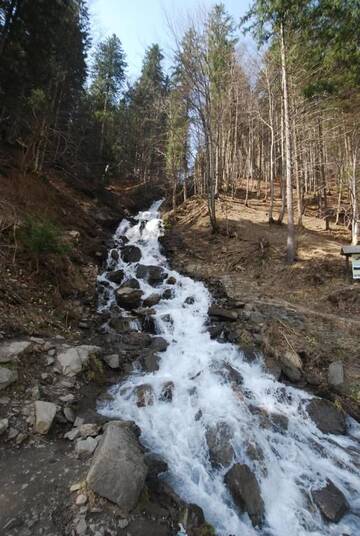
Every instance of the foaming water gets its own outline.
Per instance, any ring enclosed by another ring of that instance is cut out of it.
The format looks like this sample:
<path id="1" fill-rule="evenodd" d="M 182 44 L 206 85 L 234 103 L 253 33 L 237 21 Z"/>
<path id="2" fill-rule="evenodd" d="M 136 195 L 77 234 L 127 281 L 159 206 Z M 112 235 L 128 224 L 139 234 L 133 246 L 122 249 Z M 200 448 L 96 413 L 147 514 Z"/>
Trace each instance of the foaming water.
<path id="1" fill-rule="evenodd" d="M 113 399 L 100 407 L 99 411 L 106 416 L 134 420 L 142 430 L 142 442 L 152 451 L 160 455 L 168 464 L 169 470 L 165 477 L 182 498 L 203 508 L 206 518 L 221 536 L 245 536 L 259 534 L 270 536 L 289 536 L 360 535 L 360 426 L 349 417 L 347 436 L 324 435 L 309 418 L 305 408 L 310 395 L 302 391 L 279 383 L 265 372 L 261 359 L 248 364 L 243 353 L 234 345 L 212 340 L 206 328 L 207 314 L 212 298 L 204 285 L 169 269 L 166 259 L 161 253 L 158 240 L 162 233 L 162 223 L 158 211 L 162 202 L 157 202 L 146 212 L 141 212 L 133 223 L 123 219 L 114 235 L 115 247 L 121 249 L 123 235 L 129 240 L 128 244 L 138 246 L 142 253 L 141 264 L 162 266 L 177 282 L 171 286 L 165 282 L 155 291 L 160 293 L 169 287 L 175 292 L 172 300 L 162 300 L 154 307 L 157 331 L 170 344 L 162 355 L 158 372 L 146 373 L 136 371 L 120 385 L 111 389 Z M 231 431 L 231 443 L 235 453 L 234 462 L 246 463 L 256 473 L 265 507 L 265 522 L 262 529 L 254 529 L 247 515 L 238 512 L 223 481 L 224 475 L 229 468 L 214 469 L 210 462 L 205 433 L 219 423 L 225 423 Z M 326 524 L 311 501 L 311 489 L 323 485 L 328 477 L 347 497 L 351 510 L 338 524 Z M 144 384 L 150 385 L 153 391 L 153 403 L 144 407 L 137 407 L 136 388 Z M 108 269 L 124 269 L 127 278 L 136 277 L 136 264 L 115 260 L 109 252 Z M 221 373 L 226 362 L 243 376 L 241 388 L 235 389 Z M 288 417 L 288 428 L 265 426 L 261 418 L 264 413 Z M 114 302 L 115 284 L 110 283 L 107 294 L 101 305 L 101 309 L 108 309 Z M 165 400 L 161 394 L 167 382 L 173 382 L 172 401 Z M 139 278 L 140 287 L 146 297 L 154 292 L 154 288 Z M 261 454 L 255 458 L 249 454 L 255 450 Z M 106 272 L 99 278 L 106 281 Z"/>

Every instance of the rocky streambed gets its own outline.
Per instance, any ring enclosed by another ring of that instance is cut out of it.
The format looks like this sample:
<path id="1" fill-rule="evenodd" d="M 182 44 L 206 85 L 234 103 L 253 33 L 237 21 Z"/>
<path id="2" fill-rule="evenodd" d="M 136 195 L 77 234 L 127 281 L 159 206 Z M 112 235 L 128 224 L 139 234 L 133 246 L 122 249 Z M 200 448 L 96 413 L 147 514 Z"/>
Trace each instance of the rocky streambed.
<path id="1" fill-rule="evenodd" d="M 244 304 L 214 299 L 204 285 L 171 269 L 159 243 L 163 232 L 158 202 L 150 210 L 121 222 L 111 243 L 104 273 L 98 279 L 99 308 L 97 325 L 86 340 L 76 341 L 33 339 L 3 343 L 0 348 L 1 436 L 4 446 L 0 460 L 1 468 L 8 467 L 8 475 L 1 471 L 0 526 L 5 535 L 144 535 L 230 536 L 262 534 L 270 536 L 295 535 L 354 535 L 360 532 L 359 486 L 360 482 L 360 426 L 336 405 L 298 389 L 288 381 L 297 381 L 300 365 L 294 352 L 284 353 L 277 362 L 265 361 L 255 348 L 241 346 L 237 331 L 244 314 Z M 27 384 L 26 366 L 30 361 L 39 381 Z M 287 384 L 279 383 L 280 374 L 286 374 Z M 19 378 L 24 392 L 17 392 Z"/>

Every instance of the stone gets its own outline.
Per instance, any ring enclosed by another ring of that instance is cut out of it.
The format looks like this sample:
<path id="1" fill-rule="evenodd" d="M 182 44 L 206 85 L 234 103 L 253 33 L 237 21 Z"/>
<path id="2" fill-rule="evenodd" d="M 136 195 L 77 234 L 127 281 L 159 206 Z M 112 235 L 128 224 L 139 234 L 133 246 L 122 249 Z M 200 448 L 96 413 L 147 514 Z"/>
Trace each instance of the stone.
<path id="1" fill-rule="evenodd" d="M 148 470 L 147 479 L 150 480 L 158 478 L 159 474 L 165 473 L 168 469 L 168 465 L 161 457 L 153 453 L 149 453 L 145 455 L 144 461 L 147 466 Z"/>
<path id="2" fill-rule="evenodd" d="M 128 310 L 130 309 L 134 309 L 138 308 L 141 304 L 143 294 L 141 290 L 128 288 L 121 288 L 116 291 L 116 296 L 117 304 L 121 307 Z"/>
<path id="3" fill-rule="evenodd" d="M 117 270 L 109 272 L 107 275 L 108 280 L 114 283 L 119 285 L 122 283 L 124 276 L 124 271 L 120 269 L 121 270 Z"/>
<path id="4" fill-rule="evenodd" d="M 71 408 L 67 406 L 63 410 L 64 415 L 68 422 L 73 423 L 75 420 L 75 416 L 74 412 Z"/>
<path id="5" fill-rule="evenodd" d="M 167 289 L 163 292 L 162 297 L 162 299 L 167 300 L 169 300 L 173 298 L 174 297 L 173 290 L 171 289 Z"/>
<path id="6" fill-rule="evenodd" d="M 232 384 L 238 386 L 242 385 L 243 383 L 243 378 L 242 374 L 229 364 L 227 362 L 225 365 L 224 363 L 223 371 L 221 371 L 226 379 Z"/>
<path id="7" fill-rule="evenodd" d="M 76 505 L 78 506 L 82 506 L 86 504 L 88 500 L 87 496 L 84 494 L 79 494 L 76 498 Z"/>
<path id="8" fill-rule="evenodd" d="M 151 350 L 155 352 L 162 352 L 166 351 L 166 350 L 169 345 L 169 343 L 162 337 L 154 337 L 152 340 L 150 347 Z"/>
<path id="9" fill-rule="evenodd" d="M 150 285 L 155 286 L 162 283 L 166 277 L 166 273 L 161 267 L 157 266 L 153 266 L 143 265 L 139 264 L 136 271 L 136 277 L 146 280 Z"/>
<path id="10" fill-rule="evenodd" d="M 140 360 L 141 365 L 144 370 L 144 371 L 149 372 L 151 373 L 159 370 L 159 365 L 160 357 L 155 354 L 151 353 L 141 357 Z"/>
<path id="11" fill-rule="evenodd" d="M 230 426 L 225 422 L 219 422 L 215 426 L 208 429 L 205 435 L 208 448 L 211 465 L 216 468 L 229 466 L 233 460 L 234 452 L 231 442 L 233 436 Z"/>
<path id="12" fill-rule="evenodd" d="M 303 365 L 300 356 L 295 352 L 291 351 L 287 351 L 282 355 L 280 356 L 280 360 L 281 368 L 283 372 L 291 382 L 298 382 L 302 377 L 302 369 Z"/>
<path id="13" fill-rule="evenodd" d="M 131 245 L 127 245 L 122 248 L 121 252 L 121 256 L 124 262 L 129 263 L 135 263 L 140 261 L 142 255 L 139 247 Z"/>
<path id="14" fill-rule="evenodd" d="M 254 527 L 261 527 L 263 522 L 264 514 L 264 504 L 262 499 L 259 485 L 254 474 L 246 464 L 235 464 L 225 475 L 224 480 L 232 496 L 235 503 L 241 512 L 246 512 L 248 513 Z"/>
<path id="15" fill-rule="evenodd" d="M 0 345 L 0 363 L 6 363 L 15 361 L 22 355 L 28 351 L 32 345 L 32 341 L 15 341 L 11 342 L 7 342 Z"/>
<path id="16" fill-rule="evenodd" d="M 86 438 L 90 436 L 92 437 L 96 437 L 99 433 L 101 428 L 98 424 L 90 423 L 88 424 L 83 424 L 79 426 L 81 436 L 82 438 Z"/>
<path id="17" fill-rule="evenodd" d="M 175 277 L 174 276 L 170 276 L 166 281 L 167 284 L 171 285 L 175 285 L 177 281 Z"/>
<path id="18" fill-rule="evenodd" d="M 97 494 L 118 505 L 122 513 L 126 515 L 134 508 L 144 487 L 148 469 L 144 460 L 144 455 L 140 447 L 136 436 L 130 423 L 122 422 L 111 422 L 106 427 L 104 435 L 95 455 L 86 480 L 90 489 Z"/>
<path id="19" fill-rule="evenodd" d="M 6 388 L 13 383 L 17 381 L 18 377 L 18 375 L 17 370 L 12 368 L 12 369 L 4 367 L 0 367 L 0 391 Z"/>
<path id="20" fill-rule="evenodd" d="M 82 346 L 72 347 L 58 354 L 57 359 L 59 366 L 60 364 L 61 371 L 64 375 L 72 377 L 76 375 L 82 371 L 83 367 L 89 360 L 91 355 L 97 355 L 101 350 L 99 347 L 90 345 L 80 345 Z"/>
<path id="21" fill-rule="evenodd" d="M 119 259 L 119 253 L 116 249 L 112 249 L 110 252 L 110 255 L 113 260 L 118 261 Z"/>
<path id="22" fill-rule="evenodd" d="M 168 381 L 163 384 L 163 385 L 159 398 L 162 401 L 167 402 L 171 402 L 173 398 L 173 393 L 175 386 L 173 382 L 172 381 Z"/>
<path id="23" fill-rule="evenodd" d="M 324 518 L 329 521 L 336 523 L 342 518 L 349 509 L 349 505 L 344 495 L 334 484 L 330 479 L 327 479 L 325 486 L 319 489 L 312 490 L 311 494 L 314 502 L 319 509 Z"/>
<path id="24" fill-rule="evenodd" d="M 87 437 L 86 439 L 78 439 L 76 443 L 75 449 L 76 453 L 79 458 L 87 458 L 91 456 L 95 450 L 97 446 L 100 439 L 91 437 Z"/>
<path id="25" fill-rule="evenodd" d="M 121 285 L 120 288 L 125 288 L 140 289 L 140 284 L 137 279 L 133 278 L 130 278 Z"/>
<path id="26" fill-rule="evenodd" d="M 64 434 L 64 438 L 70 440 L 70 441 L 74 441 L 76 439 L 80 436 L 80 429 L 78 428 L 74 428 L 68 432 Z"/>
<path id="27" fill-rule="evenodd" d="M 346 433 L 346 423 L 345 414 L 329 401 L 324 399 L 314 398 L 308 403 L 306 408 L 308 413 L 315 424 L 322 432 L 327 434 L 330 433 L 339 435 Z"/>
<path id="28" fill-rule="evenodd" d="M 337 388 L 341 386 L 344 382 L 344 369 L 343 364 L 341 361 L 338 361 L 334 362 L 329 365 L 328 374 L 328 382 L 331 387 Z"/>
<path id="29" fill-rule="evenodd" d="M 119 354 L 113 354 L 105 356 L 104 355 L 103 359 L 108 366 L 113 369 L 115 369 L 119 368 L 120 364 L 120 359 Z"/>
<path id="30" fill-rule="evenodd" d="M 143 305 L 146 307 L 152 307 L 156 305 L 160 302 L 161 298 L 160 294 L 155 293 L 151 293 L 145 300 L 144 298 Z"/>
<path id="31" fill-rule="evenodd" d="M 208 311 L 209 316 L 221 319 L 221 320 L 230 321 L 232 322 L 237 320 L 238 318 L 238 312 L 234 310 L 232 310 L 224 309 L 215 305 L 211 305 Z"/>
<path id="32" fill-rule="evenodd" d="M 138 407 L 144 407 L 148 405 L 153 405 L 154 399 L 154 395 L 152 387 L 150 384 L 144 384 L 135 388 L 135 393 L 137 398 L 137 402 L 136 403 Z"/>
<path id="33" fill-rule="evenodd" d="M 0 435 L 2 435 L 8 428 L 9 422 L 7 418 L 4 418 L 0 420 Z"/>
<path id="34" fill-rule="evenodd" d="M 190 305 L 194 304 L 195 300 L 195 298 L 191 296 L 190 296 L 186 298 L 184 302 L 186 304 Z"/>
<path id="35" fill-rule="evenodd" d="M 53 403 L 42 401 L 37 401 L 34 403 L 35 413 L 35 431 L 40 434 L 45 435 L 47 434 L 52 424 L 56 414 L 57 406 Z"/>

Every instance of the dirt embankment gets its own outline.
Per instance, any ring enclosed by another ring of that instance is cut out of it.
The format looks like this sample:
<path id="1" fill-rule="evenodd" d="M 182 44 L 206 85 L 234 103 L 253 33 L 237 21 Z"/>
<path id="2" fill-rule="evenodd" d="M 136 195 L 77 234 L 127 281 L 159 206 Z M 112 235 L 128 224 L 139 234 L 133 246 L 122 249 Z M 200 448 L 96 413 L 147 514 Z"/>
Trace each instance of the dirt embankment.
<path id="1" fill-rule="evenodd" d="M 340 248 L 349 238 L 345 231 L 336 227 L 328 232 L 322 230 L 323 222 L 313 217 L 304 216 L 304 227 L 298 230 L 298 260 L 292 267 L 285 263 L 286 225 L 267 224 L 267 213 L 263 203 L 253 200 L 249 208 L 238 200 L 222 197 L 218 202 L 220 233 L 213 235 L 209 227 L 205 200 L 193 198 L 173 212 L 166 214 L 169 232 L 166 242 L 174 266 L 193 277 L 203 279 L 217 290 L 218 300 L 227 307 L 238 310 L 239 321 L 230 326 L 223 324 L 226 338 L 246 347 L 254 347 L 263 351 L 270 364 L 275 366 L 284 381 L 289 381 L 335 401 L 356 418 L 360 420 L 360 297 L 359 284 L 351 280 L 346 273 L 344 260 L 340 254 Z"/>

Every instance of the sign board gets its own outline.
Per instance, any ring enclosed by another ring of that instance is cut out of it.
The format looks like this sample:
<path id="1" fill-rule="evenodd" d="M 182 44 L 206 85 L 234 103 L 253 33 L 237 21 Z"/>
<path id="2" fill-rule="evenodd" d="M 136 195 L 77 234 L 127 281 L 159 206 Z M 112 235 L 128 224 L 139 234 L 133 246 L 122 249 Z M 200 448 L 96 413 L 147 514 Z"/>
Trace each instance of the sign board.
<path id="1" fill-rule="evenodd" d="M 360 279 L 360 254 L 354 254 L 351 256 L 352 264 L 352 269 L 353 279 Z"/>

